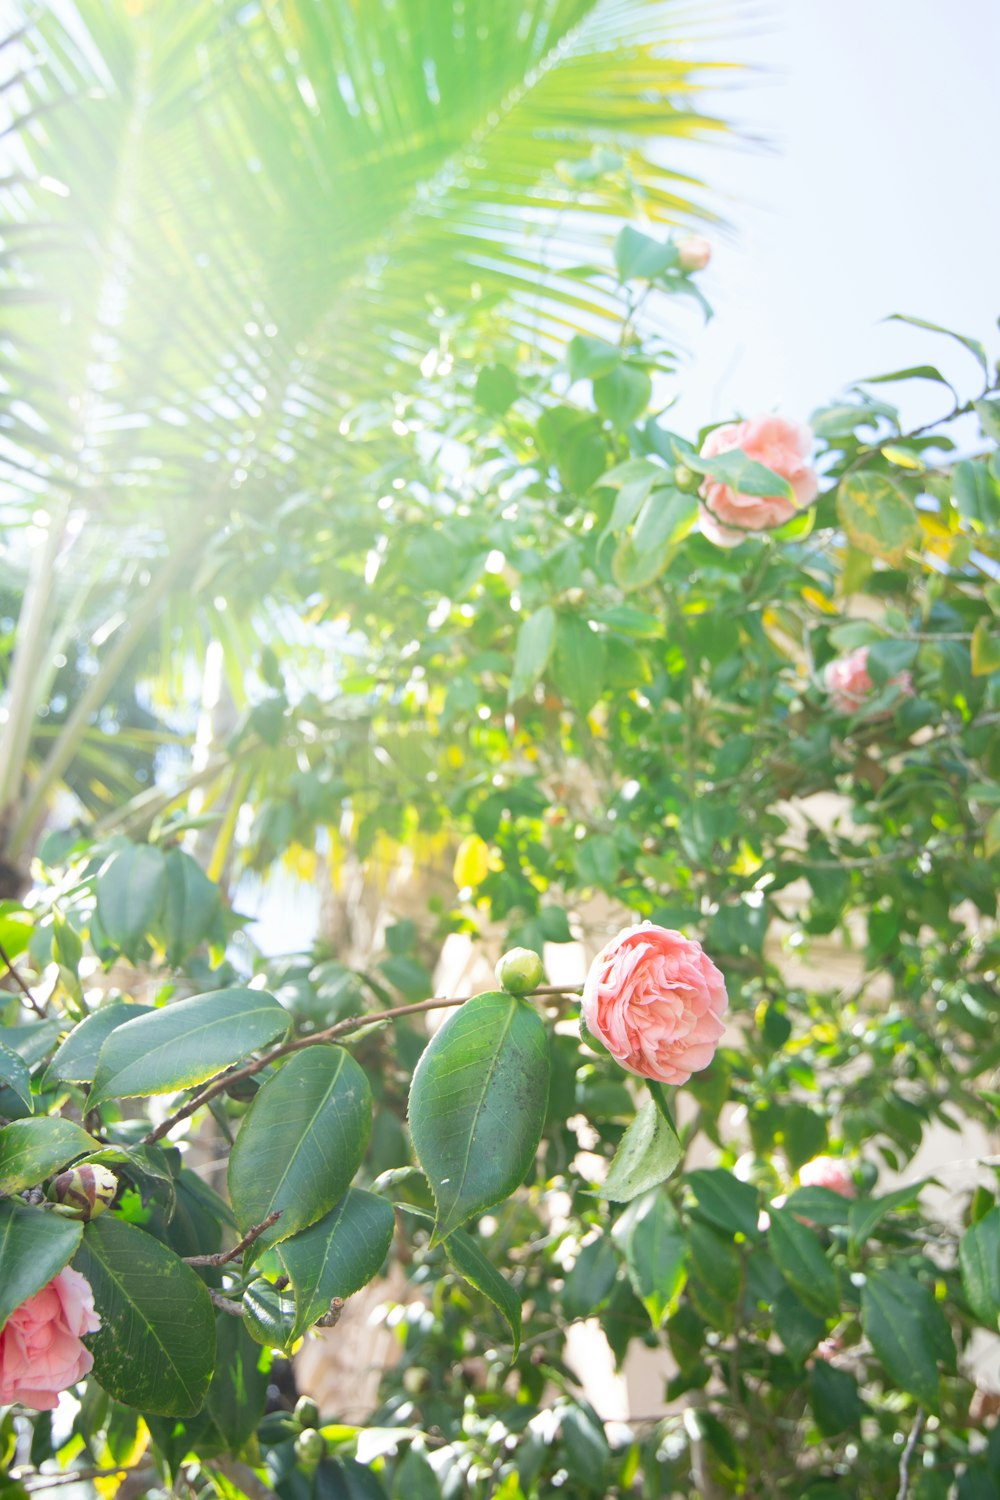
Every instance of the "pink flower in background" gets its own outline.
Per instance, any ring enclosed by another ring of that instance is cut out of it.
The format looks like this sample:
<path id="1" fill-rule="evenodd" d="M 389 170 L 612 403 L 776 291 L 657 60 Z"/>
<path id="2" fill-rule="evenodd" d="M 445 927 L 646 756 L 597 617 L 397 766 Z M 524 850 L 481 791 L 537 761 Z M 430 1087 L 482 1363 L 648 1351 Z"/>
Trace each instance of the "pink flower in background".
<path id="1" fill-rule="evenodd" d="M 624 1068 L 640 1076 L 674 1085 L 685 1084 L 693 1073 L 709 1066 L 723 1032 L 727 998 L 723 976 L 696 941 L 686 939 L 681 933 L 646 923 L 622 931 L 603 948 L 591 965 L 584 988 L 582 1006 L 586 1026 Z"/>
<path id="2" fill-rule="evenodd" d="M 813 1159 L 802 1167 L 799 1174 L 799 1181 L 802 1186 L 821 1187 L 847 1198 L 856 1197 L 856 1187 L 849 1167 L 843 1159 L 824 1155 Z"/>
<path id="3" fill-rule="evenodd" d="M 837 711 L 847 714 L 856 712 L 863 706 L 866 699 L 874 692 L 875 686 L 868 670 L 869 647 L 863 645 L 847 655 L 830 662 L 824 670 L 824 684 Z M 913 695 L 913 686 L 911 674 L 904 670 L 889 680 L 905 695 Z"/>
<path id="4" fill-rule="evenodd" d="M 807 462 L 812 442 L 811 431 L 779 416 L 764 415 L 738 423 L 724 425 L 713 430 L 702 445 L 701 456 L 708 459 L 737 449 L 786 479 L 793 489 L 794 501 L 785 495 L 760 497 L 744 494 L 719 481 L 706 477 L 699 490 L 702 500 L 700 517 L 702 533 L 718 545 L 732 547 L 743 541 L 747 531 L 759 531 L 783 525 L 795 515 L 798 508 L 812 502 L 819 490 L 817 473 Z"/>
<path id="5" fill-rule="evenodd" d="M 81 1335 L 98 1331 L 100 1324 L 89 1283 L 82 1275 L 67 1266 L 41 1290 L 13 1311 L 0 1334 L 0 1405 L 17 1402 L 37 1410 L 55 1409 L 59 1393 L 75 1384 L 93 1367 L 93 1357 L 80 1340 Z"/>
<path id="6" fill-rule="evenodd" d="M 687 273 L 697 272 L 707 267 L 711 259 L 712 251 L 712 244 L 705 236 L 693 235 L 677 241 L 678 261 L 681 270 Z"/>

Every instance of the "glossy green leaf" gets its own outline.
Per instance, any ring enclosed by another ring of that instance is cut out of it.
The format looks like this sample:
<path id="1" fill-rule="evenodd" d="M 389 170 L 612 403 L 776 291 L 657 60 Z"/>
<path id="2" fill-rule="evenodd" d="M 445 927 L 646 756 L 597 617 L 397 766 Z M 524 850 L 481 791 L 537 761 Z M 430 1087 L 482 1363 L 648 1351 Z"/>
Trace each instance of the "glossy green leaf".
<path id="1" fill-rule="evenodd" d="M 97 916 L 106 938 L 130 958 L 136 958 L 143 940 L 159 921 L 166 885 L 166 863 L 162 851 L 149 845 L 130 845 L 116 852 L 101 871 L 96 882 Z"/>
<path id="2" fill-rule="evenodd" d="M 244 1320 L 221 1310 L 216 1317 L 216 1358 L 215 1369 L 205 1398 L 205 1407 L 230 1451 L 237 1453 L 252 1439 L 266 1407 L 270 1356 L 248 1333 Z"/>
<path id="3" fill-rule="evenodd" d="M 821 1314 L 833 1315 L 839 1307 L 839 1291 L 836 1273 L 823 1251 L 814 1231 L 801 1222 L 787 1209 L 771 1207 L 769 1243 L 772 1257 L 782 1274 L 806 1306 Z"/>
<path id="4" fill-rule="evenodd" d="M 916 512 L 908 496 L 893 479 L 881 473 L 863 471 L 847 475 L 837 490 L 837 515 L 851 544 L 861 551 L 896 565 L 902 564 L 909 552 L 920 547 L 922 535 Z"/>
<path id="5" fill-rule="evenodd" d="M 507 700 L 512 704 L 529 693 L 541 678 L 550 659 L 555 642 L 557 617 L 551 606 L 543 606 L 522 621 L 518 632 Z"/>
<path id="6" fill-rule="evenodd" d="M 239 1228 L 245 1232 L 277 1210 L 282 1217 L 257 1240 L 249 1255 L 253 1256 L 315 1223 L 329 1212 L 346 1191 L 362 1159 L 371 1130 L 372 1106 L 369 1080 L 352 1056 L 341 1047 L 319 1044 L 292 1056 L 258 1092 L 245 1118 L 230 1157 L 228 1176 L 230 1198 Z"/>
<path id="7" fill-rule="evenodd" d="M 599 634 L 592 630 L 585 619 L 575 614 L 562 613 L 558 617 L 552 680 L 558 692 L 570 702 L 579 713 L 586 713 L 600 695 L 603 683 L 605 653 L 603 640 Z"/>
<path id="8" fill-rule="evenodd" d="M 763 497 L 782 497 L 794 501 L 794 493 L 788 480 L 757 461 L 750 458 L 740 449 L 733 449 L 711 457 L 692 454 L 685 454 L 684 463 L 688 468 L 719 481 L 741 494 Z"/>
<path id="9" fill-rule="evenodd" d="M 127 1022 L 151 1013 L 152 1007 L 117 1001 L 113 1001 L 102 1006 L 74 1027 L 58 1048 L 44 1075 L 43 1086 L 53 1082 L 66 1081 L 81 1083 L 93 1081 L 101 1048 L 111 1032 Z"/>
<path id="10" fill-rule="evenodd" d="M 1000 1207 L 994 1207 L 964 1232 L 959 1245 L 959 1260 L 964 1291 L 970 1306 L 985 1326 L 996 1330 L 1000 1313 Z"/>
<path id="11" fill-rule="evenodd" d="M 652 394 L 652 381 L 647 372 L 633 365 L 622 364 L 593 380 L 593 395 L 597 410 L 617 428 L 622 429 L 637 421 L 648 407 Z"/>
<path id="12" fill-rule="evenodd" d="M 752 1239 L 758 1236 L 759 1203 L 757 1190 L 752 1184 L 741 1181 L 725 1169 L 699 1169 L 688 1174 L 685 1180 L 696 1198 L 699 1212 L 707 1219 L 732 1233 L 740 1232 Z"/>
<path id="13" fill-rule="evenodd" d="M 654 1327 L 660 1327 L 675 1306 L 686 1281 L 687 1271 L 688 1244 L 678 1216 L 669 1199 L 663 1194 L 653 1196 L 642 1206 L 629 1231 L 625 1245 L 627 1269 L 636 1294 L 647 1309 Z"/>
<path id="14" fill-rule="evenodd" d="M 512 1286 L 482 1251 L 474 1238 L 463 1229 L 452 1231 L 444 1241 L 444 1247 L 450 1261 L 459 1274 L 492 1302 L 509 1326 L 513 1341 L 512 1359 L 516 1359 L 520 1345 L 522 1312 L 520 1298 Z"/>
<path id="15" fill-rule="evenodd" d="M 280 1244 L 278 1253 L 294 1291 L 296 1308 L 293 1336 L 298 1338 L 321 1316 L 327 1312 L 333 1298 L 345 1299 L 365 1285 L 379 1273 L 391 1246 L 395 1220 L 391 1205 L 384 1199 L 360 1189 L 349 1188 L 333 1209 L 316 1222 Z"/>
<path id="16" fill-rule="evenodd" d="M 629 225 L 625 225 L 616 238 L 614 249 L 615 262 L 622 281 L 637 279 L 652 280 L 677 262 L 677 252 L 673 244 L 661 242 Z"/>
<path id="17" fill-rule="evenodd" d="M 152 1236 L 107 1214 L 88 1223 L 74 1265 L 89 1280 L 101 1322 L 100 1330 L 86 1340 L 94 1356 L 94 1377 L 104 1390 L 126 1406 L 163 1416 L 189 1416 L 200 1410 L 209 1386 L 215 1361 L 215 1314 L 205 1285 L 190 1267 Z"/>
<path id="18" fill-rule="evenodd" d="M 863 1245 L 888 1213 L 907 1207 L 914 1207 L 924 1184 L 923 1180 L 877 1198 L 862 1198 L 849 1203 L 847 1220 L 852 1240 L 857 1247 Z"/>
<path id="19" fill-rule="evenodd" d="M 521 1183 L 532 1164 L 544 1124 L 549 1080 L 549 1053 L 545 1028 L 532 1006 L 505 993 L 493 992 L 475 997 L 449 1016 L 421 1056 L 412 1081 L 409 1104 L 410 1129 L 417 1157 L 431 1184 L 437 1208 L 436 1239 L 443 1239 L 472 1215 L 507 1197 Z"/>
<path id="20" fill-rule="evenodd" d="M 271 1282 L 259 1277 L 251 1283 L 243 1297 L 244 1318 L 248 1333 L 259 1344 L 289 1354 L 296 1340 L 293 1332 L 296 1319 L 295 1299 L 292 1295 L 278 1291 Z"/>
<path id="21" fill-rule="evenodd" d="M 98 1142 L 74 1122 L 54 1116 L 39 1116 L 30 1119 L 14 1121 L 0 1129 L 0 1193 L 10 1193 L 39 1184 L 77 1158 L 98 1148 Z"/>
<path id="22" fill-rule="evenodd" d="M 622 359 L 621 348 L 602 339 L 575 334 L 567 347 L 566 360 L 571 380 L 590 379 L 604 375 L 614 369 Z"/>
<path id="23" fill-rule="evenodd" d="M 888 1270 L 868 1273 L 862 1293 L 862 1326 L 886 1372 L 894 1382 L 933 1410 L 937 1407 L 940 1384 L 938 1366 L 939 1360 L 949 1368 L 954 1368 L 954 1347 L 950 1330 L 942 1312 L 926 1287 L 908 1275 Z"/>
<path id="24" fill-rule="evenodd" d="M 7 1046 L 0 1039 L 0 1084 L 11 1088 L 31 1112 L 34 1107 L 30 1084 L 30 1073 L 27 1065 L 22 1057 Z"/>
<path id="25" fill-rule="evenodd" d="M 206 939 L 216 920 L 221 900 L 219 889 L 204 873 L 196 861 L 182 850 L 172 848 L 165 857 L 165 888 L 162 917 L 168 962 L 177 965 Z"/>
<path id="26" fill-rule="evenodd" d="M 30 1207 L 15 1201 L 1 1201 L 0 1209 L 0 1330 L 14 1310 L 43 1287 L 72 1259 L 81 1241 L 83 1227 L 81 1221 L 69 1219 L 40 1207 Z"/>
<path id="27" fill-rule="evenodd" d="M 662 1116 L 654 1100 L 648 1100 L 642 1105 L 622 1138 L 602 1186 L 602 1195 L 614 1202 L 627 1202 L 654 1187 L 671 1175 L 682 1159 L 683 1151 L 676 1133 Z"/>
<path id="28" fill-rule="evenodd" d="M 289 1014 L 267 992 L 235 987 L 182 1000 L 125 1023 L 112 1031 L 102 1046 L 89 1102 L 92 1109 L 107 1099 L 158 1094 L 194 1087 L 283 1034 L 289 1026 Z"/>
<path id="29" fill-rule="evenodd" d="M 961 515 L 986 527 L 995 527 L 1000 521 L 1000 487 L 991 476 L 985 463 L 978 460 L 961 460 L 954 468 L 952 479 L 955 503 Z"/>
<path id="30" fill-rule="evenodd" d="M 587 1317 L 597 1312 L 609 1297 L 618 1275 L 619 1259 L 610 1237 L 603 1233 L 582 1247 L 565 1281 L 562 1296 L 562 1304 L 567 1317 L 571 1319 Z"/>
<path id="31" fill-rule="evenodd" d="M 924 319 L 908 315 L 892 314 L 886 321 L 899 321 L 918 328 L 946 336 L 958 342 L 971 353 L 986 375 L 989 368 L 986 352 L 980 341 Z"/>

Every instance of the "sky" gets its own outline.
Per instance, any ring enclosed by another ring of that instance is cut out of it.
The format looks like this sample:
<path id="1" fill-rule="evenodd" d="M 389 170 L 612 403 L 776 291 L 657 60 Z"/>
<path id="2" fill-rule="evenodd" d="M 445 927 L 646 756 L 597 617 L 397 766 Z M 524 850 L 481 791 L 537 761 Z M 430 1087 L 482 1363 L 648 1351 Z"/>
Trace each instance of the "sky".
<path id="1" fill-rule="evenodd" d="M 686 363 L 674 430 L 685 431 L 729 416 L 777 408 L 798 419 L 860 377 L 923 362 L 938 363 L 968 386 L 976 367 L 959 348 L 883 319 L 894 311 L 916 315 L 983 339 L 995 358 L 1000 352 L 1000 201 L 995 182 L 1000 140 L 1000 0 L 723 0 L 718 51 L 750 68 L 738 88 L 728 87 L 709 102 L 756 138 L 739 149 L 696 148 L 687 159 L 718 193 L 730 228 L 713 236 L 716 254 L 701 283 L 717 314 L 703 334 L 685 324 Z M 940 410 L 941 390 L 924 383 L 895 391 L 917 422 Z"/>

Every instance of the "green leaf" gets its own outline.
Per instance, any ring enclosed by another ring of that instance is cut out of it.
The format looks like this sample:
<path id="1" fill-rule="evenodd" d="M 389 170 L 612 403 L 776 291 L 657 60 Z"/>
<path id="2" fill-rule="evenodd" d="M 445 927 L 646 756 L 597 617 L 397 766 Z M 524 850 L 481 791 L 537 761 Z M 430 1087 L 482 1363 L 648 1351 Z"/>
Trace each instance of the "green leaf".
<path id="1" fill-rule="evenodd" d="M 626 1264 L 633 1288 L 647 1310 L 654 1327 L 660 1327 L 676 1305 L 687 1278 L 688 1245 L 679 1218 L 670 1201 L 665 1195 L 651 1195 L 647 1203 L 642 1205 L 628 1233 L 625 1244 Z"/>
<path id="2" fill-rule="evenodd" d="M 108 1099 L 171 1092 L 198 1085 L 286 1032 L 290 1016 L 272 996 L 261 990 L 234 988 L 209 993 L 182 1000 L 129 1021 L 113 1030 L 102 1046 L 89 1102 L 91 1109 Z"/>
<path id="3" fill-rule="evenodd" d="M 172 849 L 166 856 L 165 878 L 166 882 L 162 921 L 166 942 L 167 959 L 170 964 L 178 965 L 207 938 L 217 918 L 221 900 L 219 889 L 204 873 L 196 860 L 182 850 Z"/>
<path id="4" fill-rule="evenodd" d="M 56 1019 L 43 1021 L 33 1021 L 23 1025 L 4 1027 L 2 1033 L 4 1045 L 10 1050 L 16 1052 L 31 1069 L 42 1060 L 55 1042 L 62 1028 L 61 1023 Z"/>
<path id="5" fill-rule="evenodd" d="M 166 866 L 163 851 L 148 845 L 130 845 L 115 853 L 101 871 L 96 881 L 97 915 L 102 929 L 109 941 L 131 959 L 138 958 L 141 943 L 158 921 L 162 907 L 166 883 Z"/>
<path id="6" fill-rule="evenodd" d="M 494 363 L 480 369 L 477 375 L 474 393 L 475 402 L 480 409 L 496 416 L 503 416 L 519 396 L 519 386 L 516 374 L 506 364 Z"/>
<path id="7" fill-rule="evenodd" d="M 844 1196 L 822 1187 L 807 1186 L 794 1189 L 783 1206 L 789 1211 L 805 1220 L 826 1226 L 847 1224 L 851 1205 Z"/>
<path id="8" fill-rule="evenodd" d="M 550 659 L 555 642 L 557 617 L 553 608 L 546 604 L 522 621 L 518 633 L 508 694 L 508 702 L 512 704 L 529 693 L 541 678 Z"/>
<path id="9" fill-rule="evenodd" d="M 296 1314 L 294 1297 L 278 1291 L 272 1283 L 263 1278 L 258 1278 L 247 1288 L 243 1298 L 244 1317 L 247 1330 L 256 1343 L 289 1354 L 296 1341 L 293 1332 Z"/>
<path id="10" fill-rule="evenodd" d="M 684 462 L 688 468 L 715 479 L 742 494 L 760 497 L 781 497 L 794 500 L 794 492 L 788 480 L 757 461 L 750 458 L 739 448 L 710 457 L 703 457 L 695 454 L 685 455 Z"/>
<path id="11" fill-rule="evenodd" d="M 955 503 L 961 515 L 988 528 L 995 526 L 1000 522 L 1000 487 L 994 482 L 985 463 L 977 460 L 962 460 L 955 467 L 952 478 Z"/>
<path id="12" fill-rule="evenodd" d="M 30 1084 L 30 1071 L 23 1058 L 0 1041 L 0 1084 L 11 1088 L 27 1107 L 29 1111 L 33 1111 L 34 1105 Z"/>
<path id="13" fill-rule="evenodd" d="M 813 1231 L 803 1224 L 787 1209 L 771 1207 L 769 1241 L 772 1258 L 784 1277 L 807 1307 L 823 1315 L 833 1315 L 839 1310 L 839 1291 L 836 1273 L 824 1253 Z"/>
<path id="14" fill-rule="evenodd" d="M 452 1231 L 444 1241 L 444 1247 L 450 1261 L 459 1274 L 492 1302 L 509 1326 L 513 1341 L 512 1359 L 516 1359 L 521 1342 L 521 1302 L 518 1294 L 482 1251 L 472 1236 L 462 1229 Z"/>
<path id="15" fill-rule="evenodd" d="M 587 1317 L 599 1311 L 610 1295 L 617 1279 L 619 1260 L 610 1238 L 603 1234 L 582 1247 L 565 1281 L 562 1294 L 563 1309 L 569 1319 Z"/>
<path id="16" fill-rule="evenodd" d="M 545 1119 L 549 1078 L 549 1050 L 544 1025 L 531 1005 L 499 991 L 472 998 L 446 1020 L 422 1054 L 412 1080 L 409 1103 L 410 1129 L 417 1157 L 430 1182 L 437 1207 L 436 1239 L 442 1240 L 469 1217 L 507 1197 L 519 1185 L 532 1165 Z"/>
<path id="17" fill-rule="evenodd" d="M 954 1367 L 954 1348 L 948 1323 L 927 1288 L 910 1276 L 894 1271 L 876 1271 L 868 1274 L 862 1293 L 862 1326 L 886 1372 L 896 1384 L 932 1409 L 937 1407 L 939 1392 L 938 1360 Z"/>
<path id="18" fill-rule="evenodd" d="M 677 250 L 671 243 L 662 243 L 629 225 L 625 225 L 616 238 L 614 249 L 615 262 L 622 282 L 637 279 L 652 280 L 677 262 Z"/>
<path id="19" fill-rule="evenodd" d="M 647 372 L 635 366 L 623 364 L 593 381 L 593 393 L 595 405 L 602 416 L 611 421 L 616 428 L 623 429 L 636 421 L 646 409 L 652 396 L 652 381 Z"/>
<path id="20" fill-rule="evenodd" d="M 393 1478 L 392 1491 L 392 1500 L 441 1500 L 442 1492 L 438 1477 L 421 1446 L 413 1443 L 399 1463 Z"/>
<path id="21" fill-rule="evenodd" d="M 847 1218 L 851 1239 L 856 1247 L 862 1246 L 888 1213 L 905 1206 L 915 1206 L 916 1200 L 924 1185 L 922 1180 L 878 1198 L 862 1198 L 850 1203 Z"/>
<path id="22" fill-rule="evenodd" d="M 683 1149 L 676 1134 L 657 1109 L 655 1101 L 649 1100 L 642 1105 L 621 1140 L 602 1187 L 602 1195 L 614 1202 L 627 1202 L 661 1183 L 673 1173 L 682 1158 Z"/>
<path id="23" fill-rule="evenodd" d="M 697 513 L 697 503 L 694 497 L 675 489 L 664 486 L 653 490 L 642 506 L 631 534 L 622 540 L 612 559 L 612 575 L 622 589 L 629 591 L 647 586 L 667 567 L 677 543 L 691 530 Z"/>
<path id="24" fill-rule="evenodd" d="M 996 1331 L 1000 1314 L 1000 1208 L 995 1207 L 964 1232 L 959 1247 L 959 1259 L 964 1291 L 970 1306 L 983 1324 Z"/>
<path id="25" fill-rule="evenodd" d="M 333 1298 L 345 1299 L 372 1280 L 379 1272 L 390 1249 L 395 1221 L 391 1205 L 377 1195 L 350 1187 L 332 1210 L 309 1227 L 281 1243 L 277 1252 L 294 1290 L 296 1309 L 293 1337 L 298 1338 L 327 1311 Z"/>
<path id="26" fill-rule="evenodd" d="M 699 1212 L 710 1221 L 733 1233 L 740 1232 L 752 1240 L 758 1237 L 759 1206 L 757 1189 L 751 1184 L 741 1181 L 725 1169 L 701 1169 L 689 1173 L 685 1180 L 697 1200 Z"/>
<path id="27" fill-rule="evenodd" d="M 316 1045 L 293 1056 L 258 1092 L 245 1118 L 230 1157 L 228 1176 L 230 1198 L 239 1228 L 245 1232 L 277 1210 L 282 1217 L 256 1241 L 248 1256 L 254 1258 L 266 1247 L 286 1239 L 322 1219 L 344 1194 L 362 1159 L 371 1130 L 372 1106 L 368 1077 L 349 1053 L 335 1045 Z"/>
<path id="28" fill-rule="evenodd" d="M 74 1264 L 90 1283 L 101 1322 L 100 1331 L 86 1340 L 94 1356 L 94 1377 L 104 1390 L 128 1407 L 165 1416 L 189 1416 L 200 1410 L 209 1386 L 215 1361 L 215 1314 L 206 1287 L 191 1268 L 155 1238 L 107 1214 L 88 1223 Z"/>
<path id="29" fill-rule="evenodd" d="M 985 376 L 989 374 L 988 359 L 983 345 L 977 340 L 923 319 L 907 315 L 893 314 L 886 321 L 899 321 L 932 332 L 944 335 L 960 343 L 971 353 L 980 365 Z"/>
<path id="30" fill-rule="evenodd" d="M 113 1001 L 103 1005 L 78 1024 L 63 1041 L 53 1057 L 43 1077 L 43 1088 L 54 1082 L 66 1081 L 81 1083 L 90 1081 L 94 1078 L 101 1049 L 108 1036 L 122 1024 L 151 1013 L 152 1007 L 117 1001 Z"/>
<path id="31" fill-rule="evenodd" d="M 982 399 L 974 402 L 974 409 L 979 417 L 984 435 L 996 442 L 1000 442 L 1000 399 Z"/>
<path id="32" fill-rule="evenodd" d="M 973 631 L 971 643 L 971 664 L 973 676 L 986 676 L 1000 668 L 1000 631 L 996 632 L 991 631 L 989 617 L 983 617 L 977 623 Z"/>
<path id="33" fill-rule="evenodd" d="M 555 658 L 552 679 L 557 691 L 569 701 L 579 713 L 585 714 L 600 695 L 603 686 L 604 664 L 604 643 L 600 635 L 591 629 L 586 620 L 579 615 L 563 613 L 558 616 L 555 649 Z"/>
<path id="34" fill-rule="evenodd" d="M 617 346 L 599 338 L 575 335 L 567 346 L 566 361 L 571 380 L 590 379 L 607 374 L 618 365 L 622 357 L 622 350 Z"/>
<path id="35" fill-rule="evenodd" d="M 237 1454 L 253 1437 L 266 1406 L 270 1357 L 248 1333 L 243 1320 L 223 1311 L 216 1318 L 216 1359 L 214 1373 L 206 1395 L 205 1406 L 230 1451 Z"/>
<path id="36" fill-rule="evenodd" d="M 0 1209 L 0 1330 L 13 1311 L 47 1284 L 70 1261 L 80 1244 L 83 1228 L 82 1223 L 37 1207 L 29 1207 L 14 1201 L 1 1201 Z"/>
<path id="37" fill-rule="evenodd" d="M 814 1349 L 826 1331 L 826 1322 L 804 1306 L 789 1286 L 785 1286 L 774 1304 L 774 1321 L 775 1331 L 789 1356 L 797 1365 L 803 1364 L 806 1358 Z"/>
<path id="38" fill-rule="evenodd" d="M 0 1193 L 9 1194 L 41 1183 L 77 1157 L 98 1149 L 98 1142 L 74 1122 L 55 1116 L 40 1116 L 34 1118 L 15 1121 L 0 1129 Z"/>
<path id="39" fill-rule="evenodd" d="M 922 534 L 913 504 L 897 483 L 885 474 L 863 471 L 844 477 L 837 491 L 837 514 L 850 543 L 860 550 L 898 566 L 903 563 L 908 552 L 920 547 Z"/>
<path id="40" fill-rule="evenodd" d="M 817 1426 L 824 1436 L 830 1438 L 849 1430 L 857 1430 L 866 1411 L 866 1407 L 860 1396 L 855 1378 L 847 1371 L 836 1368 L 821 1358 L 814 1361 L 809 1375 L 810 1399 Z"/>

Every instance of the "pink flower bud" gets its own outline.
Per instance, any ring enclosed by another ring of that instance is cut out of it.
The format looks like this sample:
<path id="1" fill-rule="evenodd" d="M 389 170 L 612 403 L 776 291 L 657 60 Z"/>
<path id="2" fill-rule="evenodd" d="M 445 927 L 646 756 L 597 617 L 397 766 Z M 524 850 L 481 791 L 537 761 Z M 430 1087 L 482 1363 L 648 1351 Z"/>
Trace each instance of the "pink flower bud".
<path id="1" fill-rule="evenodd" d="M 712 243 L 704 236 L 692 235 L 677 241 L 678 262 L 682 271 L 689 274 L 703 270 L 709 264 L 712 253 Z"/>
<path id="2" fill-rule="evenodd" d="M 48 1197 L 66 1216 L 89 1220 L 104 1212 L 112 1204 L 118 1189 L 118 1181 L 114 1174 L 102 1165 L 85 1163 L 65 1171 L 52 1180 L 48 1192 Z"/>

